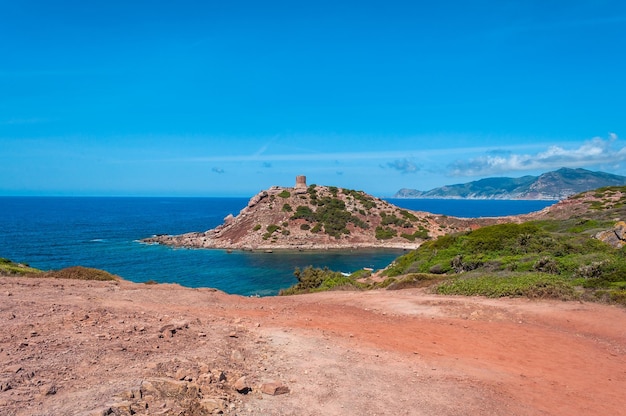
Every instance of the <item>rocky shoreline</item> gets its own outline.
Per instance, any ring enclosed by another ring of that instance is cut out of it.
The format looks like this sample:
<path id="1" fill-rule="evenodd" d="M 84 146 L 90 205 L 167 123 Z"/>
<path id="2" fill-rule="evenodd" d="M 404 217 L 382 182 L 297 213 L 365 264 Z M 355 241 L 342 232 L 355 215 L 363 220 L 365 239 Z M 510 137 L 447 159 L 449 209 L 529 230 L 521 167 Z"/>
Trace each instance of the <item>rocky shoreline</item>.
<path id="1" fill-rule="evenodd" d="M 319 250 L 368 248 L 413 250 L 417 248 L 425 241 L 443 235 L 477 228 L 486 225 L 521 220 L 515 217 L 501 217 L 473 219 L 452 217 L 403 209 L 363 192 L 316 185 L 306 186 L 306 181 L 300 178 L 295 187 L 284 187 L 274 186 L 255 195 L 237 215 L 228 215 L 219 227 L 203 232 L 191 232 L 179 235 L 157 235 L 143 239 L 142 243 L 167 245 L 173 247 L 268 251 L 275 250 Z"/>
<path id="2" fill-rule="evenodd" d="M 249 244 L 226 241 L 213 237 L 211 231 L 204 233 L 200 233 L 196 232 L 179 235 L 160 235 L 142 239 L 141 242 L 147 244 L 158 244 L 181 248 L 197 248 L 216 249 L 269 252 L 282 250 L 291 251 L 313 251 L 336 250 L 382 249 L 412 250 L 418 248 L 420 244 L 395 242 L 389 243 L 384 242 L 376 243 L 304 243 L 298 242 L 274 244 Z"/>

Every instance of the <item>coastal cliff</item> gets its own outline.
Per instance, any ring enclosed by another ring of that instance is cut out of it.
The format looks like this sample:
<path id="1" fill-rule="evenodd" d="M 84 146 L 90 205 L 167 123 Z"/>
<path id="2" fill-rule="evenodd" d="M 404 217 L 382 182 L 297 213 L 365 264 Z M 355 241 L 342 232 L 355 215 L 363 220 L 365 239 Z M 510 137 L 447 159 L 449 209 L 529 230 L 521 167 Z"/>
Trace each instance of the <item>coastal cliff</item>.
<path id="1" fill-rule="evenodd" d="M 462 219 L 403 209 L 363 192 L 330 186 L 306 185 L 305 176 L 299 176 L 294 187 L 274 186 L 255 195 L 236 216 L 228 215 L 220 226 L 204 232 L 192 232 L 180 235 L 160 235 L 144 239 L 144 243 L 155 243 L 179 247 L 263 250 L 282 249 L 331 249 L 367 247 L 413 249 L 417 247 L 425 240 L 451 233 L 474 228 L 478 226 L 504 221 L 504 219 Z"/>

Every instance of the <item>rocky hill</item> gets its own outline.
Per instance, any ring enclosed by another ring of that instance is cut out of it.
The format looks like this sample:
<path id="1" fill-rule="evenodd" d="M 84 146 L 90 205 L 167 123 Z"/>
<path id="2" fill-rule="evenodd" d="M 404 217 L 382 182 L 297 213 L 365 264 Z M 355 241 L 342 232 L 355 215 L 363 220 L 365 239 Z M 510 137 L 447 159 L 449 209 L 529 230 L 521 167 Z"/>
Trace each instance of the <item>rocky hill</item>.
<path id="1" fill-rule="evenodd" d="M 369 247 L 414 249 L 427 239 L 499 221 L 495 219 L 462 219 L 406 210 L 363 192 L 330 186 L 306 185 L 304 177 L 299 177 L 295 187 L 284 187 L 274 186 L 255 195 L 237 216 L 229 215 L 219 227 L 205 232 L 194 232 L 176 236 L 160 235 L 142 240 L 147 243 L 156 243 L 182 247 L 265 250 L 280 249 L 312 249 Z"/>
<path id="2" fill-rule="evenodd" d="M 532 199 L 561 200 L 571 195 L 606 186 L 621 186 L 626 185 L 626 177 L 602 172 L 594 172 L 583 169 L 576 169 L 562 168 L 556 171 L 545 173 L 539 176 L 525 176 L 518 178 L 499 177 L 483 179 L 463 184 L 450 185 L 426 191 L 405 188 L 398 191 L 393 197 L 397 198 L 456 198 L 479 199 Z"/>

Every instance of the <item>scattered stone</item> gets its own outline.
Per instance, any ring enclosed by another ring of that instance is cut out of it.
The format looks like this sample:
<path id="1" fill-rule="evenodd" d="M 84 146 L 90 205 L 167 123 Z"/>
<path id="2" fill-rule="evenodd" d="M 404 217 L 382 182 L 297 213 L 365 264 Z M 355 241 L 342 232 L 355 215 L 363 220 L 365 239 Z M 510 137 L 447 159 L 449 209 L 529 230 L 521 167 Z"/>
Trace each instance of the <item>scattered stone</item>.
<path id="1" fill-rule="evenodd" d="M 223 413 L 225 408 L 225 404 L 224 400 L 218 399 L 214 399 L 204 399 L 200 401 L 200 409 L 205 412 L 209 414 L 214 414 L 218 413 L 219 414 Z"/>
<path id="2" fill-rule="evenodd" d="M 107 414 L 111 414 L 118 415 L 116 414 L 126 415 L 130 415 L 134 414 L 134 413 L 131 408 L 132 406 L 131 402 L 127 401 L 123 401 L 123 402 L 116 403 L 110 406 L 110 408 L 111 412 Z"/>
<path id="3" fill-rule="evenodd" d="M 141 397 L 141 393 L 138 391 L 130 390 L 126 390 L 119 395 L 119 397 L 125 400 L 130 400 Z"/>
<path id="4" fill-rule="evenodd" d="M 17 373 L 22 370 L 22 367 L 19 365 L 6 366 L 4 372 L 9 373 Z"/>
<path id="5" fill-rule="evenodd" d="M 178 369 L 180 370 L 177 370 L 175 378 L 178 380 L 184 380 L 188 377 L 188 373 L 187 370 L 183 369 Z"/>
<path id="6" fill-rule="evenodd" d="M 212 372 L 215 378 L 219 382 L 223 382 L 227 381 L 227 378 L 225 373 L 223 372 L 225 371 L 218 370 L 214 370 L 214 372 Z"/>
<path id="7" fill-rule="evenodd" d="M 236 362 L 240 362 L 244 361 L 244 357 L 240 350 L 233 350 L 231 354 L 231 360 Z"/>
<path id="8" fill-rule="evenodd" d="M 242 376 L 235 382 L 233 386 L 238 393 L 245 394 L 250 393 L 251 389 L 247 382 L 246 376 Z"/>
<path id="9" fill-rule="evenodd" d="M 602 231 L 596 234 L 595 238 L 608 244 L 618 249 L 623 247 L 626 243 L 626 222 L 622 221 L 618 221 L 615 225 L 613 229 Z"/>
<path id="10" fill-rule="evenodd" d="M 210 373 L 202 373 L 198 378 L 197 382 L 201 385 L 207 385 L 213 383 L 214 379 L 213 375 Z"/>
<path id="11" fill-rule="evenodd" d="M 159 338 L 169 338 L 174 336 L 177 332 L 188 328 L 189 324 L 186 322 L 176 322 L 165 325 L 159 331 Z"/>
<path id="12" fill-rule="evenodd" d="M 279 395 L 286 394 L 290 392 L 289 388 L 283 384 L 279 381 L 276 381 L 268 383 L 263 383 L 261 386 L 261 391 L 265 394 L 274 396 Z"/>
<path id="13" fill-rule="evenodd" d="M 55 384 L 53 383 L 51 384 L 43 385 L 40 389 L 40 393 L 45 396 L 57 394 L 57 388 Z"/>

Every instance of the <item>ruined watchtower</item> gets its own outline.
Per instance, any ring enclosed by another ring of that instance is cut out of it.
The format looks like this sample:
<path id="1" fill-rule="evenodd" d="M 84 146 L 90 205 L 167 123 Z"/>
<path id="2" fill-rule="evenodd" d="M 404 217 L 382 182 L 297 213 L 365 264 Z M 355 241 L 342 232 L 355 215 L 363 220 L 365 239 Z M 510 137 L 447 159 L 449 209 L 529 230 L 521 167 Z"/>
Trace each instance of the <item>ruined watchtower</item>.
<path id="1" fill-rule="evenodd" d="M 294 188 L 296 192 L 300 191 L 302 192 L 306 192 L 307 188 L 306 180 L 306 176 L 302 175 L 298 175 L 300 176 L 296 176 L 296 183 Z"/>

